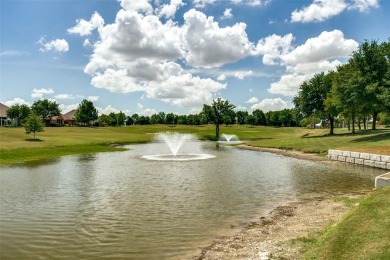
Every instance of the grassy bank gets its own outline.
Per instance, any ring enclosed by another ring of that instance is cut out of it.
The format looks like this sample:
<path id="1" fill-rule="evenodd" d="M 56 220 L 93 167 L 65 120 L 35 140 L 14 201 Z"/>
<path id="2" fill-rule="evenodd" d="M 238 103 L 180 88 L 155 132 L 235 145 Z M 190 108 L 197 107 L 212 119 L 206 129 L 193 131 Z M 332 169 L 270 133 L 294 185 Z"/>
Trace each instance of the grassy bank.
<path id="1" fill-rule="evenodd" d="M 390 259 L 390 188 L 375 191 L 364 198 L 358 201 L 358 205 L 338 224 L 328 228 L 325 232 L 318 237 L 313 237 L 299 240 L 306 244 L 304 259 L 321 259 L 326 260 L 345 259 L 384 260 Z"/>
<path id="2" fill-rule="evenodd" d="M 31 140 L 31 135 L 26 135 L 23 128 L 0 128 L 0 164 L 11 163 L 50 158 L 71 154 L 78 154 L 115 151 L 119 149 L 109 145 L 114 144 L 144 143 L 152 140 L 155 133 L 169 131 L 193 133 L 203 140 L 214 140 L 214 129 L 213 125 L 203 126 L 188 126 L 150 125 L 148 126 L 113 127 L 92 128 L 82 127 L 46 127 L 44 132 L 37 134 L 37 140 Z M 336 129 L 336 134 L 332 136 L 327 135 L 329 129 L 312 129 L 281 127 L 282 128 L 239 126 L 221 126 L 221 133 L 235 134 L 242 140 L 247 140 L 248 145 L 264 147 L 268 147 L 317 153 L 324 156 L 328 149 L 344 149 L 384 154 L 390 154 L 390 129 L 370 130 L 359 131 L 355 136 L 351 134 L 345 129 Z"/>

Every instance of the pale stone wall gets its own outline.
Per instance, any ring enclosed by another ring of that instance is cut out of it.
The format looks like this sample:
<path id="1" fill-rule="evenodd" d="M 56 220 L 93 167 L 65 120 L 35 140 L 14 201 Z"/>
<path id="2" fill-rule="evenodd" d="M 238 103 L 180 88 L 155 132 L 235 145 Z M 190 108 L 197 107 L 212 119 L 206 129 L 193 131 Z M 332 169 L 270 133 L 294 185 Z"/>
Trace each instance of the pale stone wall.
<path id="1" fill-rule="evenodd" d="M 390 170 L 390 155 L 384 155 L 365 153 L 347 151 L 335 150 L 328 150 L 328 159 L 333 160 L 363 165 L 384 169 L 386 169 Z"/>

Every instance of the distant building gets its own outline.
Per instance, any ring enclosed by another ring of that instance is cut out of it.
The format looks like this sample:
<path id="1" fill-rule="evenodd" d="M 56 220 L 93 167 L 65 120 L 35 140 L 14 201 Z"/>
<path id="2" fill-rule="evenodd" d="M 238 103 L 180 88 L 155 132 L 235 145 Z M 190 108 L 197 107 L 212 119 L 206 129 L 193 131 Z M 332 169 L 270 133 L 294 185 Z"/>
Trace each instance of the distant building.
<path id="1" fill-rule="evenodd" d="M 6 112 L 9 108 L 9 107 L 1 103 L 0 104 L 0 126 L 5 126 L 10 125 L 12 124 L 12 120 L 11 119 L 7 117 L 7 113 Z"/>
<path id="2" fill-rule="evenodd" d="M 75 125 L 76 121 L 74 114 L 75 114 L 76 110 L 72 110 L 68 112 L 59 116 L 55 116 L 51 118 L 50 123 L 52 125 L 64 125 L 66 124 L 71 125 Z"/>

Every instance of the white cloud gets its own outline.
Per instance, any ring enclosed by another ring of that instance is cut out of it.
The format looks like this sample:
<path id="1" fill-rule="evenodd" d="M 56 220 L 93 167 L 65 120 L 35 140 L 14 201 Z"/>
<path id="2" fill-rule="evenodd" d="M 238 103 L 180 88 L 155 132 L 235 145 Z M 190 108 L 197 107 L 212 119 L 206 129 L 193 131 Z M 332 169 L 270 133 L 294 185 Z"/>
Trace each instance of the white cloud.
<path id="1" fill-rule="evenodd" d="M 146 116 L 150 116 L 157 113 L 157 111 L 155 109 L 145 108 L 144 107 L 142 104 L 138 103 L 137 106 L 137 110 L 139 115 Z"/>
<path id="2" fill-rule="evenodd" d="M 259 102 L 258 98 L 254 97 L 251 98 L 244 103 L 248 103 L 253 104 Z"/>
<path id="3" fill-rule="evenodd" d="M 39 98 L 39 99 L 43 97 L 43 95 L 47 95 L 55 93 L 54 92 L 52 88 L 50 88 L 44 89 L 46 88 L 36 89 L 34 88 L 31 95 L 32 98 Z"/>
<path id="4" fill-rule="evenodd" d="M 246 24 L 242 23 L 238 23 L 229 28 L 229 26 L 221 28 L 217 22 L 215 22 L 213 17 L 206 17 L 206 15 L 193 9 L 184 14 L 185 24 L 183 30 L 183 37 L 184 37 L 187 50 L 186 61 L 191 65 L 197 67 L 203 67 L 207 68 L 214 67 L 218 67 L 225 64 L 234 62 L 250 55 L 253 51 L 253 45 L 248 39 L 246 32 Z"/>
<path id="5" fill-rule="evenodd" d="M 229 19 L 233 18 L 232 9 L 230 8 L 229 8 L 225 9 L 225 10 L 222 17 L 220 18 L 225 19 Z"/>
<path id="6" fill-rule="evenodd" d="M 263 4 L 266 5 L 270 2 L 272 1 L 270 0 L 229 0 L 234 4 L 238 4 L 236 5 L 240 4 L 252 6 L 259 6 Z"/>
<path id="7" fill-rule="evenodd" d="M 68 42 L 64 39 L 56 39 L 52 41 L 48 42 L 42 37 L 38 42 L 41 46 L 40 51 L 43 52 L 53 51 L 59 53 L 64 53 L 69 51 L 69 47 Z"/>
<path id="8" fill-rule="evenodd" d="M 135 11 L 147 14 L 151 14 L 153 12 L 153 8 L 151 4 L 150 5 L 150 0 L 119 0 L 120 3 L 123 9 L 129 11 Z"/>
<path id="9" fill-rule="evenodd" d="M 220 74 L 222 75 L 218 76 L 217 80 L 219 81 L 223 81 L 227 79 L 226 78 L 225 74 Z"/>
<path id="10" fill-rule="evenodd" d="M 295 48 L 280 54 L 275 55 L 278 61 L 281 65 L 286 66 L 286 74 L 282 76 L 278 82 L 272 83 L 268 91 L 275 94 L 280 94 L 288 96 L 294 96 L 298 90 L 303 81 L 308 79 L 317 73 L 334 70 L 342 63 L 337 59 L 349 57 L 358 47 L 358 43 L 351 39 L 345 39 L 343 33 L 338 30 L 327 32 L 326 30 L 316 37 L 308 39 L 305 43 Z"/>
<path id="11" fill-rule="evenodd" d="M 280 56 L 285 54 L 289 52 L 292 48 L 292 43 L 294 39 L 293 35 L 291 33 L 284 36 L 275 35 L 275 34 L 266 37 L 259 40 L 256 46 L 256 54 L 260 55 L 264 55 L 263 58 L 263 63 L 267 65 L 275 65 L 279 63 Z"/>
<path id="12" fill-rule="evenodd" d="M 361 12 L 364 12 L 370 9 L 371 8 L 378 8 L 379 4 L 378 5 L 378 0 L 354 0 L 352 4 L 347 8 L 352 9 L 357 9 Z"/>
<path id="13" fill-rule="evenodd" d="M 73 27 L 68 29 L 68 33 L 74 34 L 78 34 L 81 36 L 86 36 L 91 34 L 93 30 L 98 28 L 102 28 L 104 24 L 104 19 L 101 17 L 99 13 L 95 12 L 92 16 L 89 22 L 83 19 L 79 19 L 76 21 L 77 25 Z"/>
<path id="14" fill-rule="evenodd" d="M 259 109 L 265 112 L 272 111 L 279 111 L 288 108 L 288 103 L 280 98 L 276 98 L 274 99 L 264 99 L 260 102 L 251 106 L 251 109 L 254 110 Z"/>
<path id="15" fill-rule="evenodd" d="M 237 106 L 236 106 L 234 110 L 237 111 L 247 111 L 248 109 L 246 107 L 239 105 Z"/>
<path id="16" fill-rule="evenodd" d="M 26 105 L 31 106 L 29 105 L 31 104 L 23 99 L 19 98 L 15 98 L 12 100 L 4 102 L 4 106 L 5 105 L 9 107 L 13 106 L 14 105 Z"/>
<path id="17" fill-rule="evenodd" d="M 207 5 L 211 5 L 215 3 L 217 1 L 215 0 L 194 0 L 193 3 L 195 7 L 202 8 L 206 7 Z"/>
<path id="18" fill-rule="evenodd" d="M 253 71 L 238 71 L 233 75 L 237 78 L 241 80 L 245 79 L 244 78 L 253 74 Z"/>
<path id="19" fill-rule="evenodd" d="M 99 96 L 88 96 L 87 99 L 88 100 L 92 102 L 94 102 L 98 100 L 99 98 Z"/>
<path id="20" fill-rule="evenodd" d="M 310 5 L 300 10 L 294 10 L 291 15 L 291 22 L 300 22 L 304 23 L 313 22 L 321 22 L 326 20 L 332 17 L 337 15 L 346 10 L 356 9 L 362 12 L 369 10 L 371 8 L 377 8 L 379 5 L 377 0 L 352 0 L 352 3 L 345 0 L 314 0 Z"/>
<path id="21" fill-rule="evenodd" d="M 85 47 L 92 46 L 91 41 L 90 43 L 89 39 L 85 39 L 83 43 L 83 47 Z"/>
<path id="22" fill-rule="evenodd" d="M 283 75 L 278 82 L 273 83 L 271 84 L 269 89 L 267 90 L 271 93 L 276 94 L 281 94 L 287 96 L 295 96 L 297 93 L 301 84 L 306 80 L 310 78 L 310 76 L 306 75 L 289 74 L 287 75 Z"/>
<path id="23" fill-rule="evenodd" d="M 23 51 L 11 50 L 4 50 L 6 51 L 1 51 L 0 53 L 0 57 L 9 57 L 13 56 L 13 57 L 17 56 L 21 56 L 28 55 L 28 52 Z"/>
<path id="24" fill-rule="evenodd" d="M 77 98 L 69 94 L 59 94 L 55 96 L 54 97 L 54 98 L 59 99 L 73 99 Z"/>
<path id="25" fill-rule="evenodd" d="M 165 16 L 167 18 L 173 18 L 175 15 L 177 10 L 181 7 L 185 5 L 182 1 L 183 0 L 171 0 L 170 3 L 171 4 L 166 4 L 162 6 L 160 10 L 158 10 L 158 16 L 161 17 Z"/>
<path id="26" fill-rule="evenodd" d="M 72 110 L 76 110 L 78 108 L 79 104 L 73 104 L 69 105 L 59 104 L 59 108 L 60 108 L 62 114 L 64 114 Z"/>

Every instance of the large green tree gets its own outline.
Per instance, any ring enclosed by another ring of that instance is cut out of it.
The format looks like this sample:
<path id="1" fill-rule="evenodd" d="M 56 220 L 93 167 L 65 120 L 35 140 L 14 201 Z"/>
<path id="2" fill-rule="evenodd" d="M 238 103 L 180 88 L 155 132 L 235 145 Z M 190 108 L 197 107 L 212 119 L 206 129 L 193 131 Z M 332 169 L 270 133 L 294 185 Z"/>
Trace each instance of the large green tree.
<path id="1" fill-rule="evenodd" d="M 15 120 L 16 122 L 16 126 L 19 126 L 24 119 L 27 118 L 30 113 L 31 109 L 26 105 L 25 104 L 21 105 L 16 104 L 16 105 L 11 106 L 6 112 L 8 117 Z"/>
<path id="2" fill-rule="evenodd" d="M 304 82 L 300 87 L 298 94 L 293 100 L 296 109 L 300 113 L 305 117 L 310 117 L 314 116 L 325 119 L 329 120 L 330 130 L 330 134 L 334 134 L 334 119 L 339 112 L 333 98 L 331 97 L 332 91 L 333 79 L 335 75 L 334 71 L 327 74 L 323 73 L 316 74 L 309 80 Z"/>
<path id="3" fill-rule="evenodd" d="M 75 113 L 75 117 L 77 122 L 90 126 L 91 122 L 98 119 L 98 112 L 94 106 L 92 101 L 91 101 L 84 99 L 79 105 Z"/>
<path id="4" fill-rule="evenodd" d="M 388 43 L 378 44 L 376 40 L 370 41 L 365 40 L 353 54 L 349 62 L 355 70 L 359 71 L 364 85 L 364 92 L 365 106 L 363 107 L 364 111 L 368 110 L 372 114 L 373 120 L 372 129 L 376 129 L 376 125 L 377 117 L 380 112 L 390 108 L 385 105 L 390 102 L 387 100 L 389 93 L 389 66 L 388 55 L 386 59 L 386 54 L 388 51 Z"/>
<path id="5" fill-rule="evenodd" d="M 204 104 L 203 107 L 202 113 L 206 116 L 208 122 L 214 123 L 215 127 L 215 135 L 216 139 L 219 139 L 220 133 L 220 125 L 224 123 L 223 122 L 224 116 L 228 116 L 230 117 L 233 113 L 234 115 L 234 108 L 236 107 L 227 100 L 224 100 L 220 98 L 213 100 L 213 104 L 209 105 Z"/>
<path id="6" fill-rule="evenodd" d="M 50 124 L 50 121 L 53 116 L 59 116 L 60 114 L 59 103 L 58 105 L 55 101 L 51 101 L 47 99 L 41 99 L 43 100 L 38 100 L 34 102 L 31 108 L 37 115 L 41 117 L 44 122 L 48 125 Z"/>
<path id="7" fill-rule="evenodd" d="M 37 132 L 43 132 L 44 130 L 44 125 L 40 117 L 33 112 L 27 117 L 27 118 L 24 124 L 24 127 L 27 135 L 28 134 L 33 133 L 33 138 L 35 141 L 35 136 Z"/>

